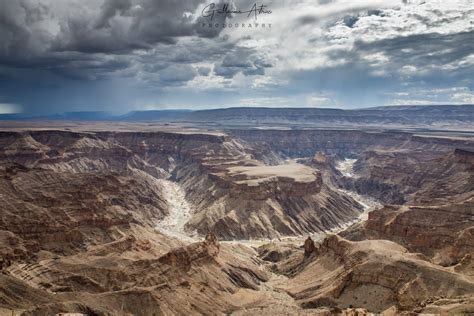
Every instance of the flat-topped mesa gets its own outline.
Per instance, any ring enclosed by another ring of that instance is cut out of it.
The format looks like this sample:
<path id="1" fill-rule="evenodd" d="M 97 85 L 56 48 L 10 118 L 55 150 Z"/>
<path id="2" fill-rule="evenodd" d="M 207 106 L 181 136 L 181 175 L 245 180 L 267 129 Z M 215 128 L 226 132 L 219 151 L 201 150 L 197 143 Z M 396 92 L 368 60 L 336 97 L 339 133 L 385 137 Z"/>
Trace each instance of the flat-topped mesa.
<path id="1" fill-rule="evenodd" d="M 238 197 L 243 194 L 247 195 L 249 199 L 260 200 L 264 200 L 268 198 L 277 196 L 294 197 L 300 197 L 311 194 L 316 194 L 320 192 L 322 183 L 322 178 L 319 176 L 312 181 L 308 182 L 301 182 L 297 181 L 292 178 L 282 177 L 275 177 L 267 179 L 254 185 L 250 185 L 246 183 L 238 183 L 232 182 L 231 185 L 230 196 Z"/>
<path id="2" fill-rule="evenodd" d="M 293 197 L 299 197 L 320 192 L 322 184 L 322 177 L 318 170 L 296 163 L 273 166 L 249 166 L 229 167 L 225 175 L 219 175 L 213 174 L 209 177 L 224 187 L 229 188 L 229 195 L 237 197 L 243 194 L 255 200 L 264 200 L 270 197 L 280 196 Z"/>
<path id="3" fill-rule="evenodd" d="M 220 169 L 209 173 L 200 174 L 196 182 L 196 172 L 187 166 L 179 170 L 177 174 L 178 181 L 183 184 L 188 194 L 187 198 L 196 202 L 196 212 L 187 225 L 201 234 L 206 234 L 210 229 L 220 237 L 226 239 L 272 238 L 316 232 L 335 227 L 337 222 L 342 220 L 347 221 L 354 220 L 360 212 L 361 206 L 341 194 L 331 186 L 331 183 L 325 183 L 322 172 L 314 167 L 292 161 L 277 165 L 265 165 L 262 161 L 244 160 L 238 165 L 222 164 Z M 209 199 L 202 199 L 205 195 Z"/>

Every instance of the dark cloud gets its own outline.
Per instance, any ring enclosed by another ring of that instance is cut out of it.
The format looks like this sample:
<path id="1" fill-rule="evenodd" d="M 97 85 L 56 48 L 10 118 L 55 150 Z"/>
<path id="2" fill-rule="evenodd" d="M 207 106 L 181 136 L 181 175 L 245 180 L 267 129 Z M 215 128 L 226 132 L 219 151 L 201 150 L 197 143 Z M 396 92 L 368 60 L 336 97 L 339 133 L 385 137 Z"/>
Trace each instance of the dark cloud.
<path id="1" fill-rule="evenodd" d="M 158 72 L 160 81 L 170 83 L 180 83 L 192 80 L 198 75 L 198 71 L 193 67 L 189 65 L 183 65 L 175 64 L 170 66 Z"/>
<path id="2" fill-rule="evenodd" d="M 375 9 L 371 9 L 371 10 L 359 12 L 355 14 L 349 15 L 344 16 L 342 20 L 343 24 L 350 28 L 351 28 L 355 27 L 357 23 L 360 19 L 361 17 L 374 16 L 378 16 L 382 17 L 385 16 L 384 12 L 380 10 Z"/>
<path id="3" fill-rule="evenodd" d="M 218 36 L 221 30 L 217 28 L 207 31 L 199 25 L 203 22 L 201 17 L 197 19 L 193 15 L 204 0 L 177 1 L 167 0 L 105 0 L 98 11 L 84 10 L 79 10 L 73 14 L 61 16 L 59 21 L 60 29 L 56 34 L 52 34 L 47 27 L 39 27 L 40 22 L 46 23 L 54 17 L 47 5 L 27 0 L 12 1 L 2 0 L 2 9 L 0 13 L 0 62 L 13 64 L 17 59 L 26 60 L 40 59 L 58 52 L 78 52 L 88 54 L 128 54 L 138 49 L 145 50 L 153 49 L 156 43 L 175 44 L 180 37 L 199 36 L 210 38 Z"/>
<path id="4" fill-rule="evenodd" d="M 20 0 L 18 1 L 2 1 L 0 15 L 0 64 L 8 68 L 14 68 L 27 69 L 41 73 L 46 71 L 71 78 L 82 79 L 96 79 L 105 75 L 109 72 L 126 67 L 128 62 L 117 56 L 83 54 L 78 52 L 70 51 L 55 51 L 56 36 L 52 34 L 48 28 L 49 20 L 55 17 L 48 6 L 34 1 Z M 110 41 L 107 37 L 104 37 L 101 45 Z M 94 42 L 85 41 L 85 45 L 94 46 Z M 77 20 L 73 20 L 61 22 L 74 24 Z M 34 77 L 30 76 L 26 81 Z"/>
<path id="5" fill-rule="evenodd" d="M 246 76 L 253 75 L 264 75 L 266 68 L 272 67 L 271 63 L 263 56 L 260 56 L 258 51 L 255 49 L 241 47 L 237 47 L 230 52 L 226 54 L 222 61 L 216 64 L 214 68 L 215 74 L 226 78 L 231 78 L 241 71 Z"/>
<path id="6" fill-rule="evenodd" d="M 48 49 L 48 45 L 51 37 L 48 33 L 38 28 L 37 23 L 47 17 L 49 13 L 48 8 L 44 5 L 24 0 L 17 1 L 1 1 L 0 20 L 0 61 L 21 58 L 27 58 Z"/>
<path id="7" fill-rule="evenodd" d="M 474 31 L 470 31 L 444 35 L 436 33 L 420 34 L 391 38 L 375 41 L 369 43 L 361 41 L 356 42 L 354 46 L 354 51 L 360 54 L 372 54 L 378 52 L 383 52 L 390 60 L 390 64 L 397 68 L 399 68 L 407 64 L 412 65 L 422 70 L 427 70 L 431 66 L 437 67 L 450 64 L 461 60 L 474 53 L 474 48 L 472 44 L 474 41 Z"/>
<path id="8" fill-rule="evenodd" d="M 204 76 L 208 76 L 210 73 L 211 69 L 208 67 L 199 67 L 198 70 L 199 75 Z"/>
<path id="9" fill-rule="evenodd" d="M 346 16 L 343 18 L 343 22 L 347 27 L 352 28 L 356 24 L 359 19 L 359 17 L 357 16 Z"/>
<path id="10" fill-rule="evenodd" d="M 98 28 L 111 27 L 109 20 L 119 14 L 123 15 L 127 14 L 132 6 L 132 0 L 105 0 L 101 8 L 101 13 L 98 19 L 95 24 L 95 27 Z"/>
<path id="11" fill-rule="evenodd" d="M 151 49 L 150 45 L 139 37 L 131 35 L 129 29 L 121 23 L 113 23 L 113 27 L 108 27 L 96 28 L 94 22 L 83 16 L 79 15 L 61 23 L 61 31 L 56 37 L 52 45 L 52 50 L 58 52 L 65 52 L 69 51 L 78 52 L 89 54 L 99 53 L 124 54 L 136 49 Z M 171 39 L 167 40 L 163 39 L 161 40 L 171 42 Z"/>
<path id="12" fill-rule="evenodd" d="M 336 23 L 342 23 L 348 27 L 352 28 L 356 24 L 360 17 L 364 15 L 368 15 L 367 8 L 364 7 L 356 9 L 349 8 L 341 10 L 329 16 L 326 16 L 313 13 L 308 14 L 304 14 L 297 18 L 293 23 L 293 27 L 297 28 L 303 26 L 309 25 L 324 24 L 328 27 L 332 26 Z"/>
<path id="13" fill-rule="evenodd" d="M 7 0 L 0 0 L 2 8 L 0 12 L 0 64 L 9 69 L 29 69 L 29 75 L 22 79 L 33 82 L 37 79 L 33 72 L 43 76 L 45 72 L 68 79 L 79 80 L 101 80 L 120 70 L 123 76 L 128 76 L 125 70 L 132 69 L 158 74 L 162 71 L 160 83 L 164 85 L 169 84 L 175 85 L 192 79 L 198 73 L 193 67 L 186 65 L 177 70 L 173 63 L 185 64 L 195 62 L 221 54 L 221 49 L 230 49 L 229 43 L 224 43 L 216 39 L 214 44 L 199 48 L 199 43 L 192 43 L 188 46 L 176 45 L 179 37 L 212 38 L 219 35 L 220 29 L 201 33 L 200 20 L 192 16 L 204 0 L 179 1 L 163 0 L 106 0 L 95 10 L 82 10 L 80 6 L 71 14 L 52 12 L 53 7 L 30 0 L 11 1 Z M 53 33 L 48 27 L 49 20 L 58 21 L 60 29 Z M 151 51 L 151 54 L 134 54 L 135 50 Z M 199 72 L 206 75 L 206 69 Z"/>
<path id="14" fill-rule="evenodd" d="M 319 18 L 313 15 L 305 15 L 298 18 L 298 20 L 296 22 L 297 25 L 309 25 L 314 24 L 320 20 Z"/>
<path id="15" fill-rule="evenodd" d="M 200 0 L 181 1 L 165 0 L 141 0 L 133 3 L 129 0 L 106 0 L 102 6 L 98 16 L 78 15 L 62 24 L 60 33 L 57 37 L 54 49 L 60 51 L 77 51 L 89 53 L 126 53 L 136 49 L 148 49 L 157 43 L 175 44 L 179 37 L 195 35 L 210 38 L 218 36 L 221 30 L 216 28 L 207 31 L 201 26 L 202 16 L 197 19 L 192 15 L 204 1 Z"/>
<path id="16" fill-rule="evenodd" d="M 367 16 L 373 16 L 371 15 L 378 16 L 385 16 L 384 12 L 382 10 L 374 9 L 372 10 L 368 10 L 367 14 L 369 15 Z"/>

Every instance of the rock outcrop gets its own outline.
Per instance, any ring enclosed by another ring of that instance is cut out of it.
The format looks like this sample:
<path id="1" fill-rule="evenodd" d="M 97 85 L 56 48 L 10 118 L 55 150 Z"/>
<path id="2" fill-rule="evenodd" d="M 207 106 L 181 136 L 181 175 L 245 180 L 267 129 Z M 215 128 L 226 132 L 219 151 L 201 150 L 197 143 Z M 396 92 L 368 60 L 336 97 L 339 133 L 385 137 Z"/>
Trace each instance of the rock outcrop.
<path id="1" fill-rule="evenodd" d="M 368 194 L 376 197 L 383 202 L 391 204 L 440 204 L 456 200 L 462 200 L 474 190 L 474 181 L 472 155 L 471 151 L 456 149 L 446 152 L 442 151 L 406 150 L 381 150 L 367 151 L 360 156 L 354 167 L 358 176 L 345 186 L 362 194 Z"/>
<path id="2" fill-rule="evenodd" d="M 465 256 L 474 252 L 474 245 L 472 236 L 474 231 L 474 166 L 471 152 L 464 150 L 455 150 L 452 152 L 440 155 L 427 155 L 432 158 L 421 158 L 421 153 L 403 153 L 403 158 L 397 160 L 398 154 L 387 154 L 372 156 L 387 162 L 387 169 L 369 166 L 363 160 L 362 174 L 369 172 L 371 178 L 391 183 L 403 189 L 405 200 L 402 206 L 392 205 L 371 212 L 366 223 L 354 227 L 343 233 L 345 237 L 353 240 L 376 239 L 385 239 L 394 241 L 404 246 L 412 252 L 420 252 L 429 257 L 434 263 L 446 266 L 452 266 L 457 264 L 462 260 L 468 260 Z M 394 164 L 399 164 L 405 162 L 403 166 L 399 165 L 396 175 L 390 171 Z M 370 164 L 375 166 L 375 161 Z M 380 173 L 374 171 L 379 169 Z"/>
<path id="3" fill-rule="evenodd" d="M 368 221 L 343 233 L 345 237 L 353 240 L 376 239 L 385 239 L 394 241 L 404 246 L 413 252 L 420 252 L 430 258 L 434 263 L 445 266 L 452 266 L 458 264 L 467 255 L 474 253 L 474 242 L 472 242 L 474 234 L 473 207 L 473 199 L 460 204 L 452 204 L 448 206 L 417 206 L 387 207 L 371 212 Z"/>
<path id="4" fill-rule="evenodd" d="M 311 256 L 315 251 L 316 249 L 314 242 L 311 238 L 312 237 L 308 237 L 305 241 L 303 246 L 304 248 L 304 256 L 307 257 Z"/>
<path id="5" fill-rule="evenodd" d="M 217 257 L 220 249 L 220 246 L 215 235 L 209 232 L 206 236 L 204 241 L 196 243 L 183 247 L 175 248 L 158 259 L 159 262 L 175 267 L 180 267 L 186 270 L 190 269 L 193 262 L 205 260 L 211 260 Z"/>
<path id="6" fill-rule="evenodd" d="M 316 249 L 316 253 L 311 262 L 306 264 L 303 270 L 297 272 L 295 276 L 291 278 L 286 289 L 294 298 L 307 308 L 316 308 L 326 306 L 334 307 L 342 309 L 356 307 L 365 308 L 373 312 L 382 312 L 394 306 L 400 311 L 422 310 L 429 302 L 444 299 L 443 305 L 464 298 L 467 293 L 473 294 L 474 288 L 474 282 L 467 279 L 462 275 L 440 266 L 429 263 L 422 256 L 410 253 L 403 247 L 393 242 L 378 240 L 351 242 L 336 235 L 330 235 Z M 465 306 L 465 311 L 469 311 L 470 306 Z M 284 264 L 280 267 L 284 273 Z M 290 265 L 285 268 L 291 270 Z M 437 312 L 441 311 L 441 305 Z"/>
<path id="7" fill-rule="evenodd" d="M 258 256 L 263 260 L 269 262 L 274 262 L 272 263 L 279 262 L 285 260 L 289 257 L 294 253 L 296 249 L 295 245 L 291 243 L 278 242 L 271 242 L 273 243 L 265 244 L 257 248 Z"/>

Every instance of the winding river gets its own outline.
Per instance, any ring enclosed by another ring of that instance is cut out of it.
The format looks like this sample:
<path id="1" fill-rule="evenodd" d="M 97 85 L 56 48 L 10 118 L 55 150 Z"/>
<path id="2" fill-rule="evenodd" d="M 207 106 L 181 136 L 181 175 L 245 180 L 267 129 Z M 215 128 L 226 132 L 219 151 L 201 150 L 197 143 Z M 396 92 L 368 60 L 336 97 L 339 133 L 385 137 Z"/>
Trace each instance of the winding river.
<path id="1" fill-rule="evenodd" d="M 199 240 L 197 234 L 188 232 L 184 228 L 187 222 L 191 219 L 192 213 L 191 205 L 185 200 L 185 193 L 181 186 L 173 181 L 160 179 L 162 180 L 158 180 L 163 189 L 163 195 L 169 207 L 169 215 L 162 220 L 157 226 L 158 230 L 165 235 L 185 241 L 193 242 Z M 338 233 L 344 230 L 353 224 L 367 220 L 369 212 L 382 206 L 382 204 L 373 198 L 359 194 L 353 191 L 338 189 L 341 192 L 351 197 L 361 205 L 364 210 L 358 217 L 351 221 L 342 224 L 326 232 L 315 233 L 309 235 L 315 240 L 321 240 L 328 233 Z M 353 178 L 357 177 L 353 169 L 356 159 L 344 159 L 336 163 L 336 168 L 344 176 L 348 178 Z M 224 241 L 230 243 L 239 243 L 251 246 L 257 246 L 276 240 L 274 239 L 257 239 L 255 240 L 244 240 Z M 306 236 L 291 236 L 278 238 L 282 241 L 294 241 L 301 242 Z"/>
<path id="2" fill-rule="evenodd" d="M 191 218 L 192 213 L 190 205 L 185 198 L 185 192 L 178 183 L 169 180 L 161 179 L 157 181 L 161 184 L 163 196 L 168 205 L 169 215 L 159 222 L 156 228 L 162 233 L 168 236 L 187 241 L 196 241 L 196 234 L 187 232 L 184 230 L 185 225 Z"/>

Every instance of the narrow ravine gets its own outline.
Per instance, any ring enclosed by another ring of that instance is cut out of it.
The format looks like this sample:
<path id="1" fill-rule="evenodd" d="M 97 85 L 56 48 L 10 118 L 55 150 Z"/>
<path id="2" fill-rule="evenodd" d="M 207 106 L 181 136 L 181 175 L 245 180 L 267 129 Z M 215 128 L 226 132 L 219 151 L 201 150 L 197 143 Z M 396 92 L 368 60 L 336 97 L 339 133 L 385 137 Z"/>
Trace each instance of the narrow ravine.
<path id="1" fill-rule="evenodd" d="M 196 233 L 187 232 L 184 228 L 186 224 L 191 218 L 192 210 L 189 203 L 185 200 L 185 192 L 178 184 L 169 180 L 161 179 L 156 181 L 158 181 L 162 188 L 162 192 L 164 197 L 167 202 L 168 206 L 169 215 L 159 222 L 157 229 L 165 235 L 187 241 L 196 241 Z"/>
<path id="2" fill-rule="evenodd" d="M 367 220 L 368 213 L 378 208 L 382 207 L 381 203 L 372 197 L 361 195 L 356 192 L 342 189 L 338 191 L 342 192 L 351 197 L 356 201 L 363 206 L 364 212 L 357 219 L 352 222 L 346 223 L 347 227 L 357 222 Z M 356 161 L 356 159 L 350 159 L 349 158 L 339 161 L 336 165 L 336 169 L 341 172 L 342 175 L 348 178 L 355 178 L 356 176 L 353 168 Z"/>

